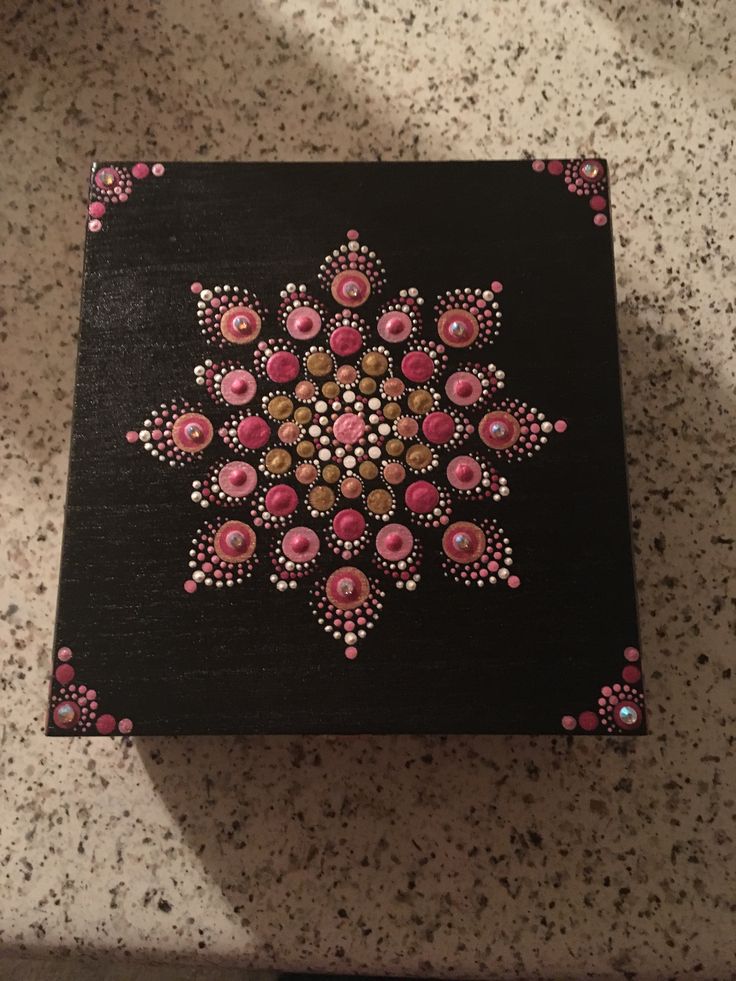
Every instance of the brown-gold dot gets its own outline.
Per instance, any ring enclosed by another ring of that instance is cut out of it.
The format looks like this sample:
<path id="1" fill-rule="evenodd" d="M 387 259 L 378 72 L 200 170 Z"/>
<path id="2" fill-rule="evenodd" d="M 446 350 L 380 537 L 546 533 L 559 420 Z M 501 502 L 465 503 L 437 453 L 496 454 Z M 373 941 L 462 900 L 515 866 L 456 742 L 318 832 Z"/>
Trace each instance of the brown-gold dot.
<path id="1" fill-rule="evenodd" d="M 277 448 L 272 450 L 266 455 L 265 462 L 266 467 L 271 473 L 278 474 L 282 474 L 289 470 L 292 460 L 290 453 L 284 449 Z"/>
<path id="2" fill-rule="evenodd" d="M 420 470 L 430 465 L 432 461 L 432 454 L 429 448 L 421 444 L 415 444 L 408 449 L 406 455 L 406 462 L 413 470 Z"/>
<path id="3" fill-rule="evenodd" d="M 400 405 L 394 402 L 390 402 L 383 406 L 383 414 L 386 419 L 392 420 L 396 419 L 400 415 L 401 411 Z"/>
<path id="4" fill-rule="evenodd" d="M 385 355 L 377 351 L 373 351 L 365 354 L 361 362 L 362 370 L 368 375 L 376 377 L 384 375 L 388 368 L 388 360 Z"/>
<path id="5" fill-rule="evenodd" d="M 322 470 L 322 478 L 328 483 L 335 483 L 340 479 L 341 471 L 335 464 L 327 464 Z"/>
<path id="6" fill-rule="evenodd" d="M 308 496 L 308 500 L 311 507 L 318 511 L 328 511 L 334 502 L 335 498 L 334 492 L 328 487 L 324 485 L 316 485 L 310 492 Z"/>
<path id="7" fill-rule="evenodd" d="M 333 399 L 339 395 L 340 389 L 338 384 L 333 381 L 327 381 L 322 386 L 322 393 L 326 398 Z"/>
<path id="8" fill-rule="evenodd" d="M 276 396 L 269 401 L 268 406 L 268 410 L 271 416 L 275 419 L 282 420 L 287 418 L 292 412 L 294 407 L 292 402 L 287 396 Z"/>
<path id="9" fill-rule="evenodd" d="M 376 383 L 371 377 L 363 377 L 359 383 L 359 388 L 362 393 L 368 395 L 373 394 L 376 390 Z"/>
<path id="10" fill-rule="evenodd" d="M 368 494 L 366 501 L 368 507 L 370 511 L 376 514 L 381 515 L 388 513 L 392 509 L 393 500 L 389 491 L 382 489 L 375 489 Z"/>
<path id="11" fill-rule="evenodd" d="M 299 442 L 296 448 L 297 453 L 301 458 L 308 459 L 312 457 L 316 451 L 314 444 L 306 440 Z"/>
<path id="12" fill-rule="evenodd" d="M 306 425 L 311 421 L 312 413 L 308 407 L 304 406 L 301 406 L 294 411 L 294 420 L 301 425 Z"/>
<path id="13" fill-rule="evenodd" d="M 378 473 L 378 469 L 374 463 L 366 460 L 361 463 L 359 467 L 359 472 L 362 477 L 367 480 L 374 479 Z"/>
<path id="14" fill-rule="evenodd" d="M 317 377 L 322 377 L 331 373 L 333 369 L 333 363 L 332 358 L 327 352 L 314 352 L 307 358 L 306 365 L 308 371 Z"/>
<path id="15" fill-rule="evenodd" d="M 408 406 L 411 411 L 418 414 L 425 414 L 430 410 L 433 404 L 432 394 L 424 389 L 419 389 L 411 392 L 408 397 Z"/>
<path id="16" fill-rule="evenodd" d="M 390 439 L 386 444 L 385 448 L 388 455 L 396 457 L 400 456 L 404 449 L 404 445 L 402 441 L 397 439 Z"/>

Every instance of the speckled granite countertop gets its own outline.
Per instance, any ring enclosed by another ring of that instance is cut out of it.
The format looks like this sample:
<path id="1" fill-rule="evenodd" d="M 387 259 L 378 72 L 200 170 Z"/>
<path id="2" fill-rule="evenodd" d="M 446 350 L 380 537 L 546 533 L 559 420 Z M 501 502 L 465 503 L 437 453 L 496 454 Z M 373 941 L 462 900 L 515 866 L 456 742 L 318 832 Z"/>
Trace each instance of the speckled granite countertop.
<path id="1" fill-rule="evenodd" d="M 6 952 L 44 951 L 446 976 L 516 978 L 728 978 L 734 974 L 734 709 L 727 573 L 736 523 L 728 487 L 733 461 L 734 184 L 734 5 L 727 0 L 700 3 L 459 0 L 441 3 L 134 2 L 122 5 L 27 3 L 8 8 L 2 45 L 3 155 L 2 361 L 3 461 L 0 518 L 6 559 L 0 572 L 3 710 L 0 851 L 4 879 L 0 941 Z M 651 737 L 635 741 L 504 738 L 194 739 L 47 741 L 42 734 L 67 458 L 88 162 L 92 157 L 217 159 L 463 158 L 571 155 L 595 150 L 612 160 L 624 376 L 643 639 L 647 659 Z"/>

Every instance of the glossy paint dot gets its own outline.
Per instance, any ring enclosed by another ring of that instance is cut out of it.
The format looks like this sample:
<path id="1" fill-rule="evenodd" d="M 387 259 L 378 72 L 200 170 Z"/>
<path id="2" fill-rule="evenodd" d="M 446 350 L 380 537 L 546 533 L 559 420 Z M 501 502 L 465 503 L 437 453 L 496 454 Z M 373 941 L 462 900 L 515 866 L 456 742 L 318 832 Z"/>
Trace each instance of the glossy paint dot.
<path id="1" fill-rule="evenodd" d="M 356 270 L 344 270 L 336 275 L 331 285 L 331 293 L 336 302 L 345 307 L 352 308 L 362 305 L 369 298 L 371 291 L 370 283 L 364 274 Z"/>
<path id="2" fill-rule="evenodd" d="M 402 360 L 401 367 L 402 372 L 408 380 L 417 383 L 421 383 L 427 381 L 432 376 L 434 369 L 434 363 L 431 357 L 423 351 L 414 351 L 406 354 Z"/>
<path id="3" fill-rule="evenodd" d="M 291 336 L 299 340 L 304 340 L 312 338 L 318 334 L 322 325 L 322 318 L 316 309 L 308 306 L 301 306 L 292 310 L 287 317 L 286 322 L 287 330 Z"/>
<path id="4" fill-rule="evenodd" d="M 293 512 L 298 505 L 298 497 L 294 488 L 286 484 L 274 485 L 266 494 L 265 501 L 266 508 L 271 515 L 280 516 L 284 516 Z"/>
<path id="5" fill-rule="evenodd" d="M 389 343 L 399 343 L 405 341 L 410 335 L 412 328 L 412 322 L 409 316 L 401 311 L 394 310 L 384 314 L 379 318 L 377 326 L 377 331 L 380 337 L 385 341 Z"/>
<path id="6" fill-rule="evenodd" d="M 225 494 L 234 498 L 242 498 L 252 493 L 257 484 L 257 473 L 254 467 L 247 463 L 238 461 L 233 461 L 224 465 L 220 470 L 218 476 L 218 482 L 221 489 Z"/>
<path id="7" fill-rule="evenodd" d="M 284 384 L 294 380 L 298 376 L 300 368 L 299 360 L 293 353 L 286 351 L 280 351 L 272 355 L 268 359 L 266 367 L 267 373 L 270 379 L 274 382 L 280 384 Z"/>
<path id="8" fill-rule="evenodd" d="M 305 526 L 297 526 L 286 532 L 281 543 L 281 549 L 288 560 L 298 563 L 304 563 L 312 561 L 318 554 L 320 547 L 320 539 L 314 530 Z"/>
<path id="9" fill-rule="evenodd" d="M 253 373 L 244 369 L 233 369 L 223 376 L 220 385 L 220 390 L 223 397 L 230 405 L 243 405 L 249 403 L 255 396 L 257 389 L 257 383 Z"/>
<path id="10" fill-rule="evenodd" d="M 249 449 L 256 449 L 262 447 L 268 443 L 271 431 L 269 425 L 261 417 L 250 416 L 243 419 L 239 424 L 237 428 L 237 433 L 238 439 L 243 446 Z"/>
<path id="11" fill-rule="evenodd" d="M 342 326 L 335 329 L 330 336 L 329 342 L 332 350 L 340 357 L 346 357 L 354 354 L 358 352 L 362 346 L 362 336 L 356 328 Z"/>
<path id="12" fill-rule="evenodd" d="M 406 506 L 415 513 L 424 514 L 431 512 L 436 506 L 439 500 L 439 493 L 436 487 L 431 483 L 427 481 L 420 480 L 413 483 L 406 488 L 405 497 Z"/>
<path id="13" fill-rule="evenodd" d="M 359 540 L 363 533 L 366 525 L 364 517 L 359 511 L 352 509 L 345 509 L 337 513 L 333 521 L 333 529 L 337 537 L 345 541 L 355 541 Z"/>
<path id="14" fill-rule="evenodd" d="M 403 524 L 393 523 L 386 526 L 380 530 L 376 536 L 376 549 L 383 558 L 389 561 L 400 561 L 404 559 L 411 553 L 414 543 L 414 537 L 410 529 Z"/>
<path id="15" fill-rule="evenodd" d="M 95 726 L 99 734 L 106 735 L 110 734 L 114 731 L 116 724 L 115 717 L 109 714 L 103 714 L 96 719 Z"/>

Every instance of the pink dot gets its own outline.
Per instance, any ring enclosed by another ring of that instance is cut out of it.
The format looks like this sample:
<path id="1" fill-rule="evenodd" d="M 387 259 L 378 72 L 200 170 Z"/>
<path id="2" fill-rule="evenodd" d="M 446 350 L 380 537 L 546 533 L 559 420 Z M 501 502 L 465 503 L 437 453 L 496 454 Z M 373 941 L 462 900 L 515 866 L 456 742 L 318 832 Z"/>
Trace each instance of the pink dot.
<path id="1" fill-rule="evenodd" d="M 194 593 L 197 589 L 197 583 L 192 580 L 187 580 L 184 584 L 184 590 L 190 594 Z"/>
<path id="2" fill-rule="evenodd" d="M 159 163 L 154 163 L 151 169 L 154 176 L 158 177 L 162 176 L 165 172 L 165 168 L 163 164 Z"/>
<path id="3" fill-rule="evenodd" d="M 270 437 L 270 428 L 267 422 L 259 417 L 250 416 L 243 419 L 239 424 L 237 428 L 237 432 L 238 438 L 242 445 L 250 449 L 257 449 L 265 445 L 268 441 Z"/>
<path id="4" fill-rule="evenodd" d="M 196 294 L 200 293 L 203 288 L 203 283 L 196 281 L 191 284 L 190 289 L 192 293 Z"/>
<path id="5" fill-rule="evenodd" d="M 60 661 L 64 662 L 69 661 L 72 657 L 72 652 L 70 648 L 63 646 L 65 647 L 60 647 L 57 653 L 57 657 Z"/>
<path id="6" fill-rule="evenodd" d="M 544 161 L 540 160 L 534 160 L 532 164 L 532 168 L 535 172 L 539 173 L 545 171 L 545 165 Z"/>
<path id="7" fill-rule="evenodd" d="M 363 435 L 365 431 L 365 424 L 360 416 L 355 413 L 344 413 L 337 418 L 333 425 L 333 434 L 335 439 L 339 442 L 345 445 L 355 445 Z"/>
<path id="8" fill-rule="evenodd" d="M 577 724 L 575 718 L 569 715 L 566 715 L 562 717 L 561 723 L 564 729 L 568 731 L 574 730 Z"/>
<path id="9" fill-rule="evenodd" d="M 131 169 L 132 176 L 138 179 L 145 179 L 150 172 L 150 168 L 146 163 L 138 162 Z"/>
<path id="10" fill-rule="evenodd" d="M 93 217 L 88 223 L 88 228 L 90 232 L 95 233 L 100 231 L 102 227 L 102 224 L 99 219 Z"/>
<path id="11" fill-rule="evenodd" d="M 627 647 L 624 651 L 624 656 L 627 661 L 634 662 L 639 660 L 640 654 L 637 648 L 633 647 Z"/>
<path id="12" fill-rule="evenodd" d="M 350 229 L 347 233 L 347 238 L 350 240 L 357 240 L 359 237 L 359 232 L 354 229 Z"/>
<path id="13" fill-rule="evenodd" d="M 126 433 L 126 439 L 128 443 L 133 444 L 138 441 L 139 437 L 137 432 L 131 430 Z"/>
<path id="14" fill-rule="evenodd" d="M 558 160 L 551 160 L 547 165 L 547 169 L 549 173 L 556 176 L 562 173 L 564 168 L 562 162 Z"/>
<path id="15" fill-rule="evenodd" d="M 432 484 L 426 481 L 417 481 L 409 485 L 405 493 L 405 501 L 408 508 L 415 513 L 425 514 L 431 512 L 437 504 L 439 500 L 439 493 L 436 487 Z"/>
<path id="16" fill-rule="evenodd" d="M 503 291 L 503 284 L 499 281 L 493 281 L 491 284 L 491 288 L 494 293 L 499 293 Z"/>
<path id="17" fill-rule="evenodd" d="M 596 211 L 603 211 L 607 205 L 606 198 L 600 195 L 595 195 L 590 198 L 589 203 L 591 208 Z"/>
<path id="18" fill-rule="evenodd" d="M 126 718 L 120 720 L 118 724 L 118 729 L 121 734 L 126 735 L 130 733 L 133 728 L 133 724 L 131 720 Z"/>
<path id="19" fill-rule="evenodd" d="M 349 356 L 356 353 L 362 347 L 362 338 L 358 330 L 350 327 L 337 327 L 330 336 L 329 342 L 331 348 L 338 356 L 343 357 Z"/>
<path id="20" fill-rule="evenodd" d="M 74 667 L 67 663 L 63 663 L 56 668 L 55 677 L 58 683 L 62 685 L 65 685 L 72 681 L 75 675 Z"/>
<path id="21" fill-rule="evenodd" d="M 554 422 L 554 428 L 556 432 L 560 433 L 564 433 L 567 428 L 567 422 L 561 419 Z"/>
<path id="22" fill-rule="evenodd" d="M 606 215 L 601 213 L 599 213 L 594 216 L 593 221 L 596 226 L 604 226 L 608 223 L 608 219 Z"/>
<path id="23" fill-rule="evenodd" d="M 96 201 L 89 204 L 88 211 L 89 215 L 94 218 L 101 218 L 105 214 L 106 208 L 103 202 Z"/>
<path id="24" fill-rule="evenodd" d="M 358 652 L 356 647 L 350 646 L 345 649 L 345 657 L 350 660 L 356 659 Z"/>
<path id="25" fill-rule="evenodd" d="M 434 363 L 429 355 L 421 351 L 414 351 L 405 355 L 402 361 L 401 369 L 404 374 L 410 381 L 420 383 L 428 380 L 432 375 L 434 368 Z"/>
<path id="26" fill-rule="evenodd" d="M 585 711 L 580 714 L 578 720 L 580 725 L 585 731 L 592 732 L 598 727 L 598 717 L 593 711 Z"/>
<path id="27" fill-rule="evenodd" d="M 267 365 L 267 372 L 270 379 L 276 383 L 283 384 L 291 381 L 295 379 L 299 373 L 299 360 L 293 353 L 286 351 L 282 351 L 273 354 L 268 360 Z"/>
<path id="28" fill-rule="evenodd" d="M 107 714 L 103 714 L 97 719 L 95 724 L 98 732 L 103 735 L 107 735 L 113 732 L 116 724 L 114 716 Z"/>
<path id="29" fill-rule="evenodd" d="M 513 575 L 508 578 L 508 586 L 513 589 L 519 588 L 521 582 L 520 577 Z"/>
<path id="30" fill-rule="evenodd" d="M 641 676 L 641 671 L 636 665 L 626 665 L 623 669 L 622 674 L 623 680 L 630 684 L 634 684 L 640 680 Z"/>

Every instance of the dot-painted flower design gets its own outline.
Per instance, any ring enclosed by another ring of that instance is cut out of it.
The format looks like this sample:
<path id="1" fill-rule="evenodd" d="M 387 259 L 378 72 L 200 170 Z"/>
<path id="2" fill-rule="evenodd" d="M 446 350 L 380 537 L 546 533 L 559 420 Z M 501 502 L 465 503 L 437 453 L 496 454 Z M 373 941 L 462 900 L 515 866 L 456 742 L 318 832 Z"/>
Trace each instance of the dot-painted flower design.
<path id="1" fill-rule="evenodd" d="M 509 493 L 508 480 L 494 466 L 534 456 L 555 432 L 565 432 L 565 421 L 550 422 L 541 410 L 505 393 L 505 374 L 482 355 L 501 327 L 500 281 L 483 288 L 453 288 L 438 296 L 430 317 L 416 288 L 401 289 L 385 303 L 378 300 L 387 282 L 383 262 L 350 230 L 345 242 L 325 257 L 318 274 L 324 297 L 292 282 L 282 290 L 273 331 L 266 308 L 251 290 L 228 284 L 211 288 L 192 283 L 199 328 L 209 344 L 223 352 L 194 366 L 194 379 L 217 407 L 214 412 L 184 398 L 163 404 L 126 438 L 169 466 L 208 462 L 193 480 L 191 499 L 202 508 L 219 512 L 191 540 L 186 588 L 239 586 L 263 564 L 279 592 L 310 584 L 310 605 L 319 625 L 341 645 L 350 660 L 381 614 L 388 585 L 411 593 L 419 587 L 424 547 L 429 539 L 448 577 L 468 587 L 502 584 L 518 588 L 510 541 L 487 512 Z M 371 325 L 363 311 L 374 306 Z"/>

